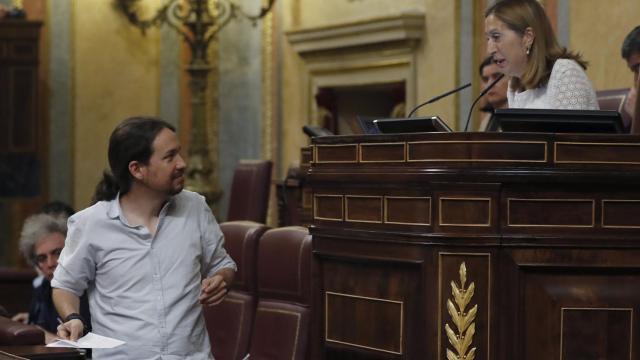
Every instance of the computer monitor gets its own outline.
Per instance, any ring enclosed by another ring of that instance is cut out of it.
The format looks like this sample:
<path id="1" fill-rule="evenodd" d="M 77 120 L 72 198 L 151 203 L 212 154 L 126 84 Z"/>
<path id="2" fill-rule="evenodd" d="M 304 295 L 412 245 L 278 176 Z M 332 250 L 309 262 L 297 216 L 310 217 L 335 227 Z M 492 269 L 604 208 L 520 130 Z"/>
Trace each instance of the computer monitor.
<path id="1" fill-rule="evenodd" d="M 617 111 L 607 110 L 566 110 L 544 109 L 496 109 L 491 118 L 486 131 L 519 132 L 562 133 L 624 133 L 621 117 Z"/>
<path id="2" fill-rule="evenodd" d="M 379 119 L 372 121 L 380 133 L 386 134 L 387 133 L 406 133 L 429 132 L 452 132 L 448 125 L 437 116 L 431 117 L 407 118 Z"/>

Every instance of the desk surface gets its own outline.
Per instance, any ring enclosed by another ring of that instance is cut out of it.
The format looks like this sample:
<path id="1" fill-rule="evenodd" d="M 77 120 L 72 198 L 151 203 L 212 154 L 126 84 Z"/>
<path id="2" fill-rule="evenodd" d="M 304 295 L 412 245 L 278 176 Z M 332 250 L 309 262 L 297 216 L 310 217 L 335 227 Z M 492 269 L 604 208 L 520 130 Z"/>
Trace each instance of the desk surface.
<path id="1" fill-rule="evenodd" d="M 31 345 L 27 346 L 0 346 L 0 359 L 48 359 L 71 360 L 76 360 L 85 359 L 85 355 L 78 350 L 71 348 L 49 348 L 43 345 Z"/>

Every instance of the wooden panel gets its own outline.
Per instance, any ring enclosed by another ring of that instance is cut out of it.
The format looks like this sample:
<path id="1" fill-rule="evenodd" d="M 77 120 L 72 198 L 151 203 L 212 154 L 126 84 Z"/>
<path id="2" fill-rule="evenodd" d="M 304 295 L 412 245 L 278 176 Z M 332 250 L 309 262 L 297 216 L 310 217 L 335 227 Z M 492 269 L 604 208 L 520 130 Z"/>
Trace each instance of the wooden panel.
<path id="1" fill-rule="evenodd" d="M 8 56 L 15 60 L 36 60 L 38 53 L 37 43 L 31 41 L 25 42 L 17 41 L 9 44 Z"/>
<path id="2" fill-rule="evenodd" d="M 385 223 L 394 224 L 419 225 L 431 225 L 431 197 L 397 197 L 385 196 Z"/>
<path id="3" fill-rule="evenodd" d="M 423 342 L 418 332 L 406 337 L 407 328 L 415 329 L 422 327 L 419 315 L 421 310 L 420 289 L 420 267 L 392 261 L 370 260 L 363 259 L 356 261 L 352 260 L 327 258 L 323 262 L 323 291 L 322 295 L 323 311 L 324 338 L 327 345 L 334 350 L 335 358 L 353 358 L 363 354 L 376 354 L 376 358 L 390 358 L 404 354 L 407 347 L 416 347 Z"/>
<path id="4" fill-rule="evenodd" d="M 475 360 L 483 360 L 492 359 L 490 346 L 491 300 L 491 255 L 487 253 L 448 253 L 440 252 L 439 256 L 438 291 L 438 317 L 438 359 L 447 359 L 450 352 L 462 359 L 468 357 L 471 351 L 475 352 Z M 469 346 L 464 353 L 460 353 L 449 343 L 462 335 L 467 338 L 471 337 Z M 455 321 L 454 316 L 462 321 Z"/>
<path id="5" fill-rule="evenodd" d="M 450 226 L 491 226 L 491 198 L 480 198 L 466 197 L 468 198 L 441 197 L 439 200 L 439 225 Z"/>
<path id="6" fill-rule="evenodd" d="M 404 309 L 403 302 L 385 299 L 330 292 L 325 292 L 326 316 L 326 341 L 341 344 L 348 345 L 365 349 L 374 350 L 396 354 L 402 354 L 403 326 Z M 376 320 L 361 322 L 361 326 L 345 327 L 344 323 L 356 324 L 363 320 L 357 315 L 363 313 L 376 314 Z"/>
<path id="7" fill-rule="evenodd" d="M 585 142 L 555 142 L 555 162 L 559 163 L 578 164 L 629 164 L 636 165 L 640 164 L 640 144 L 636 143 L 619 143 L 615 144 L 607 143 Z"/>
<path id="8" fill-rule="evenodd" d="M 406 159 L 406 150 L 405 143 L 376 143 L 372 144 L 360 144 L 360 161 L 364 163 L 371 162 L 404 162 Z"/>
<path id="9" fill-rule="evenodd" d="M 309 146 L 301 149 L 301 165 L 306 164 L 304 165 L 310 164 L 313 159 L 313 146 Z"/>
<path id="10" fill-rule="evenodd" d="M 517 352 L 511 357 L 526 360 L 553 359 L 562 354 L 561 359 L 630 359 L 630 344 L 636 342 L 633 328 L 637 328 L 638 322 L 633 314 L 637 313 L 640 302 L 640 253 L 636 250 L 585 250 L 533 249 L 512 251 L 508 265 L 501 268 L 506 274 L 511 274 L 508 279 L 518 279 L 513 283 L 504 282 L 505 310 L 510 309 L 505 315 L 512 327 L 504 331 L 512 333 L 517 340 L 513 347 Z"/>
<path id="11" fill-rule="evenodd" d="M 346 196 L 345 210 L 346 216 L 344 220 L 354 222 L 382 223 L 383 213 L 383 201 L 381 196 Z"/>
<path id="12" fill-rule="evenodd" d="M 640 200 L 602 200 L 602 227 L 619 228 L 640 228 L 640 216 L 636 216 L 640 213 Z"/>
<path id="13" fill-rule="evenodd" d="M 521 199 L 509 198 L 507 212 L 507 226 L 512 227 L 526 226 L 533 227 L 594 227 L 595 207 L 595 201 L 586 199 Z"/>
<path id="14" fill-rule="evenodd" d="M 36 104 L 36 89 L 37 69 L 25 67 L 14 67 L 9 73 L 9 85 L 12 90 L 10 100 L 9 127 L 11 143 L 10 150 L 20 152 L 36 152 L 36 146 L 35 148 L 37 131 L 36 123 L 37 119 Z"/>
<path id="15" fill-rule="evenodd" d="M 547 158 L 547 142 L 501 141 L 431 141 L 429 142 L 412 142 L 408 143 L 408 161 L 467 161 L 490 162 L 546 162 Z"/>
<path id="16" fill-rule="evenodd" d="M 354 144 L 349 144 L 345 145 L 315 145 L 315 162 L 320 164 L 325 163 L 356 163 L 358 160 L 358 145 Z"/>
<path id="17" fill-rule="evenodd" d="M 633 309 L 629 308 L 624 309 L 608 308 L 562 308 L 561 329 L 561 359 L 593 359 L 626 360 L 632 359 L 632 337 Z"/>
<path id="18" fill-rule="evenodd" d="M 316 194 L 314 197 L 314 219 L 322 220 L 326 220 L 341 221 L 344 219 L 343 212 L 343 197 L 340 195 L 323 195 Z"/>

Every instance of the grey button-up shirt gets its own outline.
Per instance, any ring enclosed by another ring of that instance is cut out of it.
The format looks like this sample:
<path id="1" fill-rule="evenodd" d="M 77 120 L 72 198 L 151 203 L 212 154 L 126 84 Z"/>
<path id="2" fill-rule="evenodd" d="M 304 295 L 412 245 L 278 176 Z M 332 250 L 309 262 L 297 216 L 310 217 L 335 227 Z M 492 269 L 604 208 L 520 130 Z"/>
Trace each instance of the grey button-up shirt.
<path id="1" fill-rule="evenodd" d="M 68 234 L 52 283 L 53 287 L 67 290 L 79 296 L 87 289 L 94 333 L 123 340 L 128 343 L 114 349 L 94 349 L 93 359 L 211 359 L 210 345 L 201 306 L 198 301 L 202 279 L 211 276 L 222 268 L 237 268 L 223 247 L 224 237 L 203 196 L 185 190 L 170 199 L 161 211 L 155 236 L 151 235 L 145 226 L 130 226 L 121 211 L 118 199 L 100 202 L 70 217 Z"/>

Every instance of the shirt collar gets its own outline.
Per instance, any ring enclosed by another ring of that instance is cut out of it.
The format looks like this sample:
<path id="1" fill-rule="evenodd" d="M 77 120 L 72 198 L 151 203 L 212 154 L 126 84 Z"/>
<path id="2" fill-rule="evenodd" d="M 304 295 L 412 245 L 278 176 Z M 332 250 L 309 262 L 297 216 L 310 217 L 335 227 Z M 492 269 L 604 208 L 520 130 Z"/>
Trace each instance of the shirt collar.
<path id="1" fill-rule="evenodd" d="M 120 195 L 119 191 L 116 198 L 110 201 L 108 206 L 107 214 L 109 218 L 114 219 L 120 218 L 120 220 L 124 220 L 122 216 L 121 217 L 122 212 L 119 201 Z M 175 196 L 171 196 L 161 209 L 160 215 L 166 215 L 167 212 L 171 210 L 174 205 L 175 201 Z"/>
<path id="2" fill-rule="evenodd" d="M 116 198 L 110 201 L 108 207 L 107 214 L 109 218 L 114 219 L 119 218 L 121 214 L 121 209 L 119 203 L 120 192 L 118 192 Z"/>

